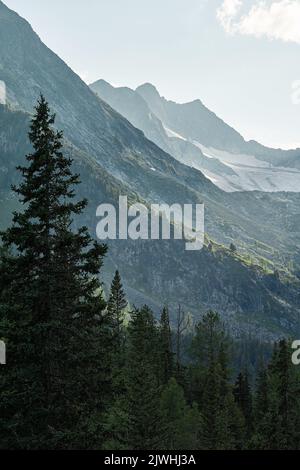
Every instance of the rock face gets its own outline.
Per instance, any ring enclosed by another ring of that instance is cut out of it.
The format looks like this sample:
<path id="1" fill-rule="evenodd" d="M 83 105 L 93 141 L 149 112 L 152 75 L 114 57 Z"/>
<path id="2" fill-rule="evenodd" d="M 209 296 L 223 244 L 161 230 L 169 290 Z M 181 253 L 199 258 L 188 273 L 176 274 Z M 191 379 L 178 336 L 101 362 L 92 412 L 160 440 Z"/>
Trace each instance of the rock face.
<path id="1" fill-rule="evenodd" d="M 291 161 L 297 161 L 298 168 L 300 164 L 300 149 L 286 151 L 279 149 L 272 149 L 264 146 L 255 141 L 246 141 L 237 131 L 227 124 L 207 108 L 199 99 L 189 103 L 179 104 L 161 97 L 156 89 L 152 84 L 147 83 L 137 88 L 136 92 L 142 96 L 150 108 L 156 115 L 160 119 L 168 126 L 178 134 L 202 143 L 205 146 L 235 153 L 242 153 L 248 155 L 255 155 L 257 158 L 268 161 L 276 165 L 284 165 L 291 164 Z"/>
<path id="2" fill-rule="evenodd" d="M 144 84 L 136 89 L 137 93 L 141 95 L 153 111 L 166 125 L 169 128 L 180 135 L 189 135 L 191 139 L 201 142 L 205 145 L 228 150 L 240 150 L 240 147 L 244 144 L 244 140 L 241 135 L 232 128 L 227 125 L 212 112 L 205 107 L 199 99 L 192 102 L 184 104 L 179 104 L 162 98 L 154 86 L 150 84 Z"/>
<path id="3" fill-rule="evenodd" d="M 153 100 L 157 104 L 153 109 L 164 107 L 159 101 L 163 100 L 152 85 L 147 85 L 153 93 L 156 99 L 150 100 L 150 105 L 139 92 L 123 87 L 115 88 L 102 79 L 97 81 L 89 86 L 97 95 L 130 121 L 134 126 L 140 129 L 144 132 L 146 137 L 154 142 L 166 152 L 172 155 L 179 161 L 187 165 L 203 170 L 225 174 L 235 175 L 235 172 L 229 167 L 223 164 L 217 159 L 205 157 L 200 148 L 195 145 L 191 141 L 168 129 L 152 110 Z M 164 115 L 163 109 L 159 113 Z"/>
<path id="4" fill-rule="evenodd" d="M 30 114 L 39 94 L 43 92 L 57 116 L 57 126 L 64 129 L 66 138 L 65 151 L 73 157 L 75 170 L 81 174 L 80 196 L 89 198 L 89 208 L 82 220 L 95 234 L 96 220 L 96 207 L 102 202 L 117 202 L 119 194 L 144 202 L 189 203 L 206 202 L 206 230 L 210 238 L 228 246 L 233 241 L 237 247 L 237 254 L 212 242 L 200 252 L 187 253 L 181 241 L 111 242 L 106 268 L 107 280 L 118 266 L 124 279 L 131 302 L 148 303 L 158 310 L 165 301 L 174 307 L 179 301 L 196 316 L 211 308 L 218 310 L 232 330 L 236 332 L 247 329 L 259 329 L 264 336 L 272 336 L 296 330 L 299 311 L 299 286 L 296 278 L 281 270 L 280 277 L 273 275 L 274 262 L 279 265 L 292 258 L 295 265 L 299 262 L 299 194 L 225 193 L 209 181 L 201 172 L 182 164 L 156 145 L 118 113 L 91 91 L 70 68 L 41 42 L 28 23 L 10 10 L 0 0 L 0 79 L 6 83 L 9 107 L 0 105 L 0 213 L 2 226 L 9 223 L 10 213 L 18 204 L 10 190 L 10 184 L 19 178 L 14 166 L 24 162 L 24 154 L 29 151 L 29 143 L 26 136 Z M 263 254 L 266 266 L 257 267 Z"/>
<path id="5" fill-rule="evenodd" d="M 283 151 L 266 148 L 255 142 L 246 142 L 241 135 L 205 107 L 200 100 L 184 104 L 179 104 L 162 98 L 152 84 L 145 84 L 139 87 L 135 91 L 128 88 L 114 88 L 103 80 L 99 80 L 89 86 L 96 94 L 124 116 L 136 127 L 142 130 L 147 137 L 179 161 L 191 167 L 201 171 L 220 188 L 228 192 L 244 190 L 281 191 L 291 191 L 300 192 L 300 151 Z"/>
<path id="6" fill-rule="evenodd" d="M 131 303 L 141 304 L 147 302 L 157 313 L 163 303 L 168 303 L 170 307 L 175 309 L 177 302 L 181 302 L 196 317 L 211 307 L 221 312 L 225 321 L 234 334 L 249 331 L 264 338 L 271 338 L 294 331 L 298 325 L 298 316 L 300 312 L 299 297 L 299 284 L 296 280 L 280 279 L 275 273 L 267 272 L 261 268 L 249 265 L 237 255 L 224 248 L 213 243 L 198 252 L 185 252 L 182 241 L 109 241 L 109 253 L 105 265 L 105 279 L 108 283 L 116 267 L 120 268 Z M 0 106 L 0 153 L 1 157 L 0 174 L 0 201 L 1 229 L 9 222 L 9 211 L 19 208 L 15 198 L 10 191 L 10 185 L 18 182 L 19 176 L 14 166 L 25 163 L 24 155 L 31 150 L 27 135 L 29 116 L 22 112 L 8 110 L 5 106 Z M 88 210 L 78 223 L 85 223 L 95 235 L 96 224 L 95 209 L 100 201 L 116 204 L 119 194 L 126 190 L 119 181 L 98 165 L 92 157 L 66 142 L 64 151 L 74 159 L 74 171 L 81 173 L 82 183 L 79 188 L 79 197 L 89 198 Z M 134 201 L 140 198 L 137 193 L 127 191 L 129 198 Z"/>

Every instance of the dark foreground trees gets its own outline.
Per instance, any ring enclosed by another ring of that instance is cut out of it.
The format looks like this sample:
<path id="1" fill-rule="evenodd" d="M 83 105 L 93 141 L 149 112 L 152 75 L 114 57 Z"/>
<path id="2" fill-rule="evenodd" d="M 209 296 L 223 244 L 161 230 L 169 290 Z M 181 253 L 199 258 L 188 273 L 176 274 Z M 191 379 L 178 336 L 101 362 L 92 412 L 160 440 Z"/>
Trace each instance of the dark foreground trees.
<path id="1" fill-rule="evenodd" d="M 110 330 L 107 317 L 103 314 L 104 306 L 98 277 L 106 247 L 93 242 L 85 226 L 76 231 L 72 229 L 73 217 L 81 213 L 86 205 L 86 201 L 75 201 L 74 187 L 79 183 L 78 177 L 71 172 L 71 161 L 62 154 L 62 134 L 53 129 L 54 119 L 45 100 L 42 96 L 36 108 L 29 135 L 33 148 L 33 153 L 27 156 L 28 167 L 18 169 L 23 177 L 21 184 L 14 189 L 24 207 L 24 211 L 15 213 L 12 226 L 1 235 L 5 250 L 1 257 L 1 332 L 6 341 L 9 355 L 9 366 L 2 371 L 0 414 L 2 418 L 0 433 L 2 446 L 21 448 L 54 448 L 91 447 L 98 442 L 101 429 L 99 418 L 105 405 L 105 395 L 109 392 L 110 372 L 109 358 Z"/>
<path id="2" fill-rule="evenodd" d="M 166 353 L 166 342 L 162 336 L 162 323 L 155 321 L 152 313 L 148 307 L 133 310 L 125 336 L 124 364 L 120 371 L 123 379 L 122 394 L 118 396 L 118 400 L 112 400 L 108 415 L 107 440 L 104 444 L 104 449 L 163 450 L 194 450 L 299 449 L 299 420 L 300 416 L 299 403 L 299 371 L 291 362 L 291 350 L 287 341 L 283 340 L 275 344 L 273 356 L 268 366 L 258 371 L 256 385 L 253 381 L 251 385 L 247 370 L 242 370 L 235 379 L 232 372 L 232 355 L 230 349 L 232 343 L 225 332 L 219 316 L 214 312 L 208 312 L 196 326 L 191 345 L 190 356 L 181 366 L 184 387 L 177 382 L 175 369 L 167 382 L 161 379 L 169 368 L 165 365 L 170 363 L 171 356 Z M 161 317 L 166 319 L 165 308 Z M 168 357 L 167 361 L 159 359 Z M 165 325 L 163 330 L 168 331 Z"/>

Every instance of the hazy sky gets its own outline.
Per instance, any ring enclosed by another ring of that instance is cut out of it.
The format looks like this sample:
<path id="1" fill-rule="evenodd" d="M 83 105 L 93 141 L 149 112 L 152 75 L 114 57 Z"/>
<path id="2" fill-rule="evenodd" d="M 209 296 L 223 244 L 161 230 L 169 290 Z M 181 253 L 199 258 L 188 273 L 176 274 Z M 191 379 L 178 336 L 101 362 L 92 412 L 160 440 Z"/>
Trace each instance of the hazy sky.
<path id="1" fill-rule="evenodd" d="M 28 20 L 44 42 L 57 53 L 88 83 L 102 78 L 117 86 L 124 85 L 134 88 L 145 82 L 152 82 L 166 98 L 181 102 L 199 98 L 213 111 L 244 135 L 245 139 L 255 139 L 267 145 L 287 147 L 300 146 L 300 0 L 160 0 L 3 0 L 6 4 Z"/>

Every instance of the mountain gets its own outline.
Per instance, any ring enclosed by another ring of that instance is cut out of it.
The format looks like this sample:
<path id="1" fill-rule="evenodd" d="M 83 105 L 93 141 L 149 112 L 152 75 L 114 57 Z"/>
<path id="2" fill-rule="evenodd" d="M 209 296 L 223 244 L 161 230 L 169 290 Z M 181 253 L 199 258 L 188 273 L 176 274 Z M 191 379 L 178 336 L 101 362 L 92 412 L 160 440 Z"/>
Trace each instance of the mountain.
<path id="1" fill-rule="evenodd" d="M 65 131 L 65 150 L 74 160 L 74 169 L 81 174 L 80 197 L 87 197 L 90 202 L 88 210 L 80 222 L 88 225 L 95 235 L 97 206 L 102 202 L 116 203 L 120 194 L 148 205 L 152 202 L 181 203 L 195 203 L 204 201 L 206 206 L 206 230 L 209 241 L 201 252 L 188 253 L 184 249 L 184 241 L 118 241 L 109 243 L 109 255 L 105 267 L 106 279 L 110 279 L 111 274 L 118 266 L 124 279 L 131 303 L 149 303 L 157 312 L 164 301 L 174 308 L 179 301 L 197 317 L 209 307 L 218 310 L 233 331 L 260 330 L 264 336 L 278 335 L 296 330 L 299 311 L 299 282 L 296 276 L 300 258 L 299 235 L 299 209 L 300 195 L 291 193 L 225 193 L 205 177 L 202 172 L 181 163 L 150 140 L 119 113 L 93 93 L 89 88 L 63 61 L 43 44 L 27 22 L 10 10 L 0 0 L 0 79 L 5 82 L 8 94 L 8 106 L 0 106 L 0 210 L 2 227 L 9 223 L 11 212 L 18 204 L 10 189 L 10 183 L 18 180 L 15 165 L 24 162 L 24 154 L 30 149 L 26 135 L 31 112 L 39 93 L 43 93 L 57 116 L 57 126 Z M 228 247 L 232 241 L 237 245 L 237 252 L 233 253 Z"/>
<path id="2" fill-rule="evenodd" d="M 217 159 L 205 157 L 200 148 L 188 140 L 166 128 L 160 119 L 154 113 L 150 108 L 147 103 L 139 93 L 126 87 L 115 88 L 107 82 L 103 80 L 99 80 L 89 86 L 97 95 L 130 121 L 136 127 L 142 130 L 147 138 L 155 142 L 158 146 L 184 164 L 205 172 L 215 173 L 221 175 L 237 175 L 230 167 L 225 165 Z"/>
<path id="3" fill-rule="evenodd" d="M 168 137 L 161 122 L 150 109 L 147 103 L 139 94 L 127 87 L 117 88 L 114 87 L 104 80 L 98 80 L 98 81 L 90 85 L 91 90 L 95 92 L 101 99 L 107 103 L 114 109 L 131 122 L 133 126 L 140 129 L 144 132 L 148 139 L 153 141 L 161 148 L 167 152 L 170 150 Z"/>
<path id="4" fill-rule="evenodd" d="M 198 171 L 192 171 L 164 152 L 145 137 L 143 133 L 135 128 L 108 105 L 96 96 L 82 80 L 55 54 L 44 45 L 28 23 L 0 2 L 0 78 L 6 85 L 8 104 L 15 109 L 31 112 L 40 93 L 44 94 L 57 117 L 57 126 L 64 129 L 65 135 L 73 144 L 93 157 L 116 177 L 126 183 L 144 190 L 145 194 L 169 199 L 168 186 L 173 185 L 181 185 L 184 180 L 189 179 L 189 186 L 194 186 L 198 191 L 202 187 L 207 192 L 216 192 L 216 188 Z M 158 195 L 155 190 L 158 174 L 165 183 L 160 185 Z M 185 192 L 185 188 L 181 188 L 179 194 Z"/>
<path id="5" fill-rule="evenodd" d="M 210 158 L 218 159 L 230 167 L 237 174 L 232 177 L 219 178 L 218 175 L 207 173 L 210 178 L 223 189 L 228 190 L 233 189 L 274 191 L 278 190 L 291 191 L 299 191 L 300 173 L 300 149 L 286 151 L 279 149 L 268 148 L 253 140 L 247 141 L 236 131 L 207 108 L 199 99 L 189 103 L 179 104 L 161 97 L 156 89 L 152 84 L 147 83 L 135 89 L 137 93 L 141 95 L 155 114 L 169 130 L 170 135 L 176 135 L 191 142 L 202 150 L 203 154 Z M 196 162 L 194 166 L 199 167 Z"/>
<path id="6" fill-rule="evenodd" d="M 299 296 L 300 281 L 283 272 L 279 274 L 271 269 L 272 265 L 263 267 L 256 264 L 248 258 L 211 241 L 199 252 L 186 252 L 182 241 L 108 241 L 109 249 L 105 267 L 105 283 L 107 288 L 116 267 L 120 268 L 128 295 L 131 303 L 142 304 L 147 302 L 157 313 L 164 302 L 169 304 L 171 311 L 176 310 L 179 300 L 196 318 L 210 308 L 214 308 L 222 313 L 224 321 L 233 334 L 238 335 L 245 331 L 257 337 L 271 339 L 296 330 L 300 313 Z M 12 110 L 0 104 L 0 230 L 9 223 L 9 213 L 19 207 L 15 195 L 10 192 L 10 185 L 20 182 L 20 175 L 15 170 L 15 165 L 25 165 L 25 156 L 31 149 L 27 134 L 30 118 L 27 113 Z M 66 140 L 63 151 L 74 160 L 74 171 L 80 173 L 82 182 L 79 188 L 78 198 L 86 197 L 89 201 L 88 208 L 79 222 L 87 225 L 94 235 L 97 222 L 94 209 L 101 200 L 116 205 L 120 193 L 126 193 L 131 201 L 145 202 L 135 193 L 123 187 L 121 183 L 97 164 L 93 158 L 78 149 Z"/>
<path id="7" fill-rule="evenodd" d="M 243 153 L 247 155 L 254 155 L 259 159 L 270 162 L 275 165 L 284 165 L 285 160 L 289 161 L 293 159 L 297 160 L 299 167 L 300 163 L 300 149 L 286 151 L 279 149 L 272 149 L 264 146 L 253 140 L 247 141 L 235 130 L 212 112 L 198 99 L 189 103 L 179 104 L 161 97 L 156 89 L 152 84 L 146 83 L 136 89 L 137 93 L 141 95 L 158 118 L 174 131 L 179 134 L 194 141 L 199 142 L 204 146 L 235 153 Z"/>
<path id="8" fill-rule="evenodd" d="M 212 142 L 219 149 L 239 151 L 244 142 L 242 136 L 232 128 L 226 124 L 213 113 L 204 106 L 200 100 L 196 100 L 192 102 L 181 105 L 171 101 L 168 101 L 160 96 L 156 88 L 151 83 L 147 83 L 135 89 L 137 93 L 142 96 L 154 113 L 165 123 L 166 127 L 171 129 L 179 135 L 188 136 L 193 140 L 201 142 L 207 146 L 212 146 Z"/>
<path id="9" fill-rule="evenodd" d="M 124 87 L 115 88 L 103 80 L 99 80 L 89 86 L 96 94 L 124 116 L 136 127 L 142 130 L 146 136 L 167 152 L 183 163 L 199 170 L 217 186 L 226 191 L 254 190 L 273 191 L 293 191 L 298 192 L 300 187 L 300 151 L 283 151 L 272 149 L 268 149 L 255 142 L 246 142 L 241 135 L 225 123 L 203 105 L 200 100 L 184 104 L 180 104 L 167 100 L 160 96 L 155 87 L 150 84 L 144 84 L 135 91 Z"/>

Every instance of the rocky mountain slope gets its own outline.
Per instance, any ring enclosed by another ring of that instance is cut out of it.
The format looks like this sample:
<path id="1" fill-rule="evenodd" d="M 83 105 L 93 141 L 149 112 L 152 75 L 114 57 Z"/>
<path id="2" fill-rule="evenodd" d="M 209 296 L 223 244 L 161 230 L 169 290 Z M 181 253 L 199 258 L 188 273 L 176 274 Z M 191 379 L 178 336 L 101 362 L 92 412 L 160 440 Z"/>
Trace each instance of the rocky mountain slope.
<path id="1" fill-rule="evenodd" d="M 109 241 L 109 250 L 105 265 L 105 279 L 107 287 L 115 269 L 120 268 L 131 303 L 141 304 L 147 302 L 157 313 L 163 303 L 167 303 L 174 312 L 179 302 L 197 318 L 209 308 L 214 308 L 222 313 L 223 319 L 233 333 L 237 335 L 246 331 L 258 337 L 271 338 L 297 331 L 299 324 L 300 307 L 299 296 L 300 281 L 284 272 L 280 273 L 252 263 L 250 258 L 245 257 L 211 241 L 199 252 L 185 252 L 182 241 Z M 23 112 L 10 110 L 0 104 L 0 229 L 4 228 L 9 223 L 12 209 L 20 208 L 16 199 L 10 189 L 10 185 L 18 183 L 20 176 L 15 170 L 15 165 L 25 165 L 25 154 L 31 150 L 27 134 L 30 116 Z M 95 208 L 100 201 L 116 204 L 120 193 L 126 192 L 130 201 L 142 201 L 139 195 L 124 186 L 87 154 L 65 140 L 65 153 L 74 158 L 74 171 L 80 173 L 82 182 L 78 196 L 88 198 L 89 206 L 79 223 L 86 224 L 94 235 L 96 225 Z"/>
<path id="2" fill-rule="evenodd" d="M 203 172 L 205 171 L 222 175 L 230 175 L 234 176 L 235 172 L 217 159 L 204 156 L 199 146 L 194 145 L 191 141 L 177 134 L 166 127 L 150 108 L 148 104 L 138 92 L 125 87 L 116 88 L 112 86 L 104 80 L 97 81 L 89 86 L 97 95 L 130 121 L 136 127 L 142 130 L 147 138 L 155 142 L 158 146 L 181 162 L 191 167 L 198 169 Z"/>
<path id="3" fill-rule="evenodd" d="M 157 310 L 165 302 L 174 307 L 179 301 L 196 316 L 210 307 L 219 310 L 233 331 L 259 328 L 263 335 L 277 335 L 297 330 L 299 306 L 299 291 L 296 273 L 300 258 L 299 235 L 299 194 L 288 193 L 266 194 L 257 192 L 228 194 L 220 190 L 199 171 L 181 163 L 144 136 L 144 134 L 92 92 L 70 68 L 41 42 L 28 23 L 10 10 L 0 0 L 0 79 L 5 82 L 8 94 L 8 107 L 0 106 L 0 210 L 2 226 L 9 223 L 10 213 L 17 203 L 8 186 L 19 177 L 14 167 L 23 160 L 29 145 L 26 135 L 30 113 L 39 93 L 43 93 L 56 113 L 58 127 L 65 130 L 66 150 L 74 159 L 75 170 L 80 172 L 82 181 L 80 196 L 90 199 L 89 209 L 82 221 L 95 233 L 97 205 L 103 202 L 117 202 L 119 194 L 144 202 L 189 203 L 206 202 L 206 232 L 210 241 L 201 252 L 187 253 L 181 241 L 111 242 L 106 268 L 107 278 L 118 267 L 122 273 L 131 302 L 147 302 Z M 237 252 L 229 251 L 228 246 L 232 241 L 237 245 Z M 287 269 L 287 263 L 293 263 L 295 267 Z"/>
<path id="4" fill-rule="evenodd" d="M 243 153 L 249 155 L 254 155 L 259 159 L 273 163 L 275 165 L 284 165 L 285 161 L 289 161 L 293 159 L 300 161 L 300 149 L 286 151 L 279 149 L 272 149 L 264 146 L 253 140 L 247 141 L 235 130 L 212 112 L 198 99 L 189 103 L 179 104 L 161 97 L 156 89 L 152 84 L 146 83 L 136 89 L 137 93 L 141 95 L 148 104 L 150 108 L 156 115 L 160 119 L 169 127 L 180 135 L 187 136 L 193 140 L 200 142 L 206 147 L 210 147 L 235 153 Z"/>
<path id="5" fill-rule="evenodd" d="M 255 142 L 247 142 L 238 133 L 205 107 L 200 100 L 184 104 L 180 104 L 167 100 L 160 96 L 155 87 L 150 84 L 144 84 L 135 91 L 125 87 L 115 88 L 103 80 L 99 80 L 89 86 L 96 94 L 124 116 L 136 127 L 142 130 L 146 136 L 181 162 L 200 171 L 220 188 L 226 191 L 252 190 L 273 191 L 293 191 L 298 192 L 300 187 L 300 151 L 283 151 L 266 148 Z"/>

